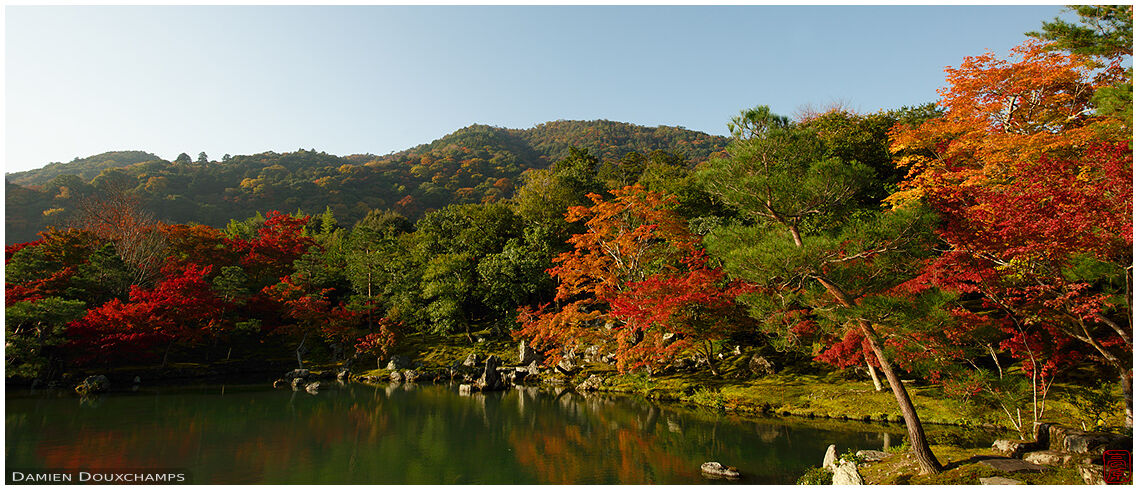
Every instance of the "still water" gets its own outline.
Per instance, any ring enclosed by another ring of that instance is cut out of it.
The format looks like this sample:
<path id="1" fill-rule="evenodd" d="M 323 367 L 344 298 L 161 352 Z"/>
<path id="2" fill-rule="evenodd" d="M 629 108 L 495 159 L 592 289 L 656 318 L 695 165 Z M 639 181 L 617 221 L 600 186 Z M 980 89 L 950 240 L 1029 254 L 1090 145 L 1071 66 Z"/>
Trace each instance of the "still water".
<path id="1" fill-rule="evenodd" d="M 828 445 L 837 443 L 839 454 L 847 449 L 877 449 L 902 442 L 902 426 L 735 417 L 705 410 L 659 404 L 633 397 L 561 393 L 525 388 L 505 392 L 459 396 L 456 385 L 376 386 L 327 383 L 317 395 L 270 388 L 262 385 L 165 387 L 110 394 L 89 401 L 62 390 L 36 393 L 11 390 L 6 395 L 6 463 L 9 468 L 45 468 L 83 470 L 132 468 L 173 469 L 188 472 L 192 483 L 522 484 L 711 484 L 699 474 L 699 465 L 707 460 L 735 466 L 746 475 L 741 483 L 793 483 L 807 467 L 819 464 Z"/>

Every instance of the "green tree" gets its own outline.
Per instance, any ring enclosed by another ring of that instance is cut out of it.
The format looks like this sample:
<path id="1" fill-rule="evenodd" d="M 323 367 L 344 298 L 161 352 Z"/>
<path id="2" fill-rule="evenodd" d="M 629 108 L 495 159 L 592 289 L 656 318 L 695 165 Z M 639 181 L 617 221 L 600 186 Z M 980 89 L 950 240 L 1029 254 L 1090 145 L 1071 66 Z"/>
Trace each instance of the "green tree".
<path id="1" fill-rule="evenodd" d="M 6 377 L 17 376 L 27 378 L 51 377 L 58 372 L 61 353 L 59 347 L 67 341 L 65 333 L 67 324 L 82 317 L 86 311 L 86 304 L 81 301 L 64 299 L 57 297 L 48 297 L 33 301 L 22 301 L 5 308 L 5 337 Z"/>
<path id="2" fill-rule="evenodd" d="M 1079 54 L 1112 58 L 1133 54 L 1133 5 L 1073 5 L 1066 9 L 1077 14 L 1079 19 L 1077 24 L 1065 21 L 1057 17 L 1052 22 L 1043 22 L 1042 31 L 1029 31 L 1026 35 L 1053 42 L 1056 49 Z"/>
<path id="3" fill-rule="evenodd" d="M 861 310 L 867 298 L 883 295 L 915 275 L 922 252 L 928 254 L 932 216 L 916 206 L 887 212 L 859 207 L 856 198 L 875 177 L 874 169 L 855 161 L 847 162 L 832 156 L 816 133 L 798 127 L 762 106 L 744 112 L 729 125 L 734 138 L 727 150 L 728 157 L 712 159 L 700 173 L 710 191 L 755 224 L 719 227 L 706 239 L 710 253 L 722 259 L 730 275 L 764 286 L 777 295 L 751 295 L 753 310 L 760 319 L 792 302 L 824 317 L 827 310 L 833 310 L 832 325 L 854 327 L 866 338 L 889 382 L 905 420 L 914 452 L 923 473 L 936 473 L 942 469 L 928 446 L 920 420 L 906 389 L 895 372 L 878 329 L 896 326 L 885 316 Z"/>

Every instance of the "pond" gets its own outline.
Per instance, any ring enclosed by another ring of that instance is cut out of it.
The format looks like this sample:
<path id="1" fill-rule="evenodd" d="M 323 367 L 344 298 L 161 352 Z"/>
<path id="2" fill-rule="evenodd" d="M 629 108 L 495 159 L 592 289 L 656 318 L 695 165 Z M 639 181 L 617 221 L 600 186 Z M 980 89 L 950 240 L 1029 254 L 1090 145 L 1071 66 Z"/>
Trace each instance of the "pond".
<path id="1" fill-rule="evenodd" d="M 699 484 L 711 482 L 700 475 L 699 466 L 707 460 L 735 466 L 745 475 L 741 483 L 791 484 L 810 466 L 819 465 L 828 444 L 837 444 L 839 453 L 849 449 L 879 449 L 902 443 L 904 426 L 861 423 L 735 417 L 707 410 L 657 403 L 632 396 L 590 395 L 525 388 L 486 394 L 460 395 L 456 385 L 341 385 L 326 382 L 318 395 L 275 389 L 262 385 L 215 385 L 148 388 L 84 399 L 64 390 L 37 392 L 9 390 L 6 396 L 6 464 L 11 471 L 88 471 L 144 468 L 185 472 L 193 484 L 322 484 Z"/>

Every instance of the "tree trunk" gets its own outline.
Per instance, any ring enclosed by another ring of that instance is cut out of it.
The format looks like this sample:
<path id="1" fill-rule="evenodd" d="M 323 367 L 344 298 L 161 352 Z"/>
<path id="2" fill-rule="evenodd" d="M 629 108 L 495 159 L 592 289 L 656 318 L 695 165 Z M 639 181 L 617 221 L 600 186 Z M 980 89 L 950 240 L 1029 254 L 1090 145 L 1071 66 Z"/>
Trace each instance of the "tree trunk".
<path id="1" fill-rule="evenodd" d="M 879 363 L 894 394 L 905 421 L 914 455 L 920 467 L 920 474 L 936 474 L 942 471 L 941 465 L 929 447 L 920 419 L 904 386 L 893 370 L 874 330 L 868 322 L 863 320 L 859 322 L 864 335 L 878 358 Z"/>
<path id="2" fill-rule="evenodd" d="M 868 358 L 865 358 L 868 370 L 872 380 L 875 390 L 875 391 L 879 392 L 883 391 L 883 387 L 877 373 L 876 368 L 872 364 Z"/>
<path id="3" fill-rule="evenodd" d="M 302 351 L 303 347 L 304 349 L 305 343 L 308 335 L 306 332 L 296 350 L 296 358 L 298 362 L 298 368 L 303 370 Z"/>
<path id="4" fill-rule="evenodd" d="M 906 389 L 895 373 L 881 345 L 879 337 L 871 324 L 865 320 L 859 320 L 858 324 L 862 332 L 876 356 L 897 401 L 906 425 L 913 452 L 919 464 L 921 474 L 933 474 L 942 472 L 942 467 L 929 447 L 922 425 Z M 840 304 L 846 307 L 853 307 L 853 299 L 837 285 L 824 276 L 814 276 Z"/>

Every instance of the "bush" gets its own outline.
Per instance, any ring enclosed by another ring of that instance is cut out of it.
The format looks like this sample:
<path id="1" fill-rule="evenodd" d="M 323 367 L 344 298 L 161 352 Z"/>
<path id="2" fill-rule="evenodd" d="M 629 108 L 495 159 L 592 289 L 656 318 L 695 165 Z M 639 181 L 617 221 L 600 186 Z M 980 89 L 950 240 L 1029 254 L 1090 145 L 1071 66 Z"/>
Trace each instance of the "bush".
<path id="1" fill-rule="evenodd" d="M 801 485 L 828 485 L 832 484 L 832 474 L 828 471 L 820 467 L 812 467 L 805 472 L 802 476 L 798 478 L 796 484 Z"/>

